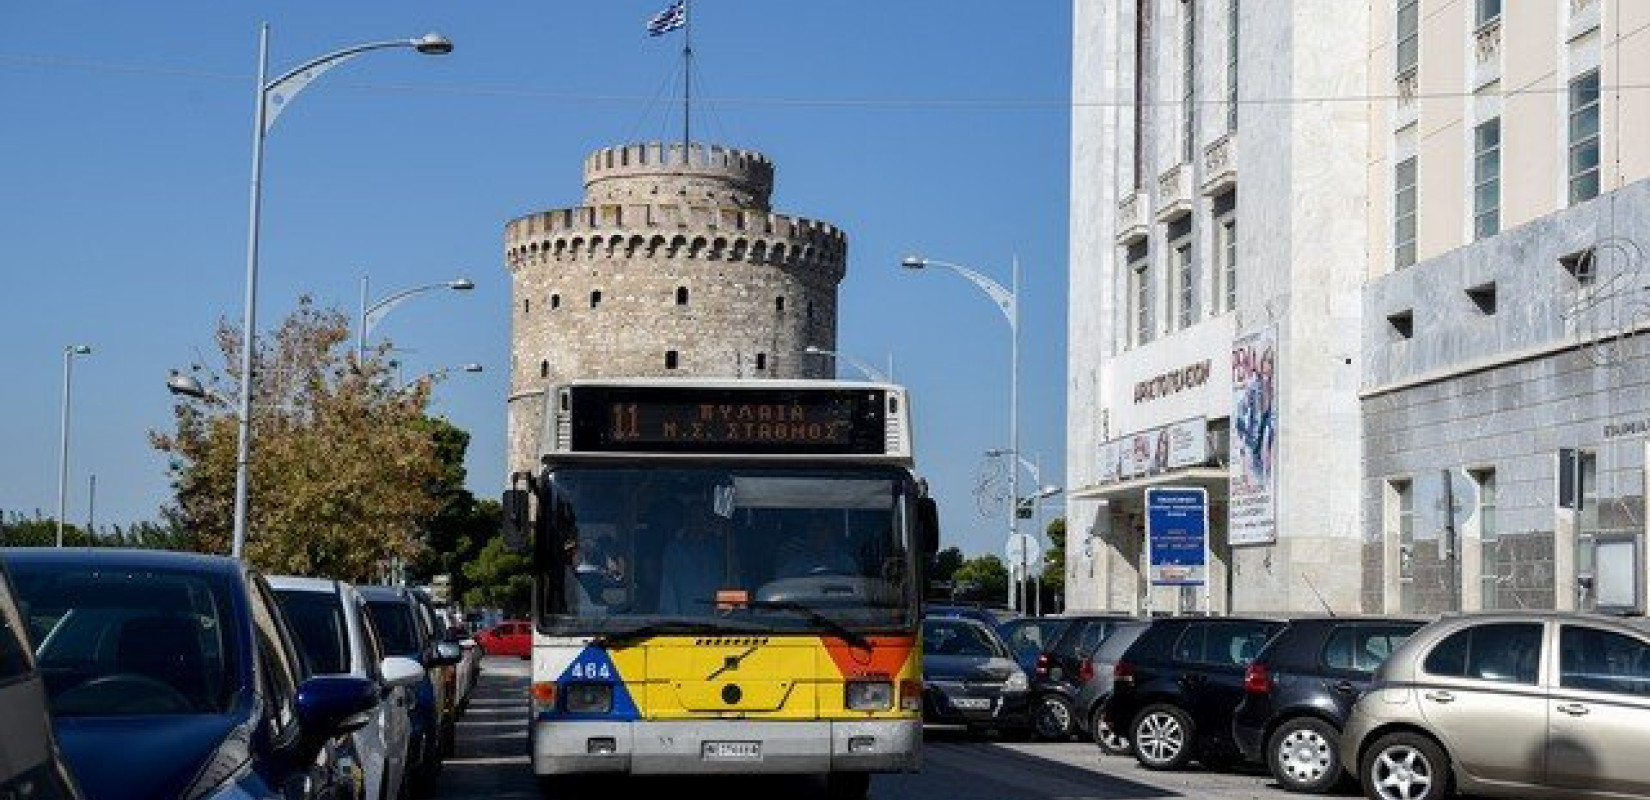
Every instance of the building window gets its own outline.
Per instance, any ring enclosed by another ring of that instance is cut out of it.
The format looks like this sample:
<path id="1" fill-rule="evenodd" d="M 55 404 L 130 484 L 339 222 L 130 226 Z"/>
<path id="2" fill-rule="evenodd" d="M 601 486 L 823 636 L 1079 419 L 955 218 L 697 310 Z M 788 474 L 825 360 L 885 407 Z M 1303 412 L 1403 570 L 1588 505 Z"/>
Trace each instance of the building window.
<path id="1" fill-rule="evenodd" d="M 1415 608 L 1414 563 L 1414 508 L 1413 485 L 1409 480 L 1391 481 L 1390 487 L 1395 500 L 1396 522 L 1394 530 L 1398 546 L 1397 574 L 1399 586 L 1399 604 L 1401 612 L 1413 612 Z"/>
<path id="2" fill-rule="evenodd" d="M 783 296 L 775 297 L 775 311 L 779 313 L 783 312 L 785 308 L 785 299 Z"/>
<path id="3" fill-rule="evenodd" d="M 530 298 L 525 298 L 523 302 L 523 314 L 529 314 L 531 310 L 531 302 Z"/>
<path id="4" fill-rule="evenodd" d="M 757 353 L 755 357 L 755 370 L 765 370 L 767 366 L 767 358 L 765 353 Z"/>
<path id="5" fill-rule="evenodd" d="M 1501 15 L 1502 0 L 1475 0 L 1475 26 L 1481 27 L 1492 21 L 1499 19 Z"/>
<path id="6" fill-rule="evenodd" d="M 552 310 L 559 308 L 561 300 L 559 294 L 552 294 L 550 298 L 550 306 Z"/>
<path id="7" fill-rule="evenodd" d="M 547 360 L 541 361 L 539 373 L 541 378 L 547 378 L 549 373 L 549 365 Z"/>
<path id="8" fill-rule="evenodd" d="M 1471 470 L 1469 474 L 1477 488 L 1478 498 L 1476 511 L 1477 525 L 1480 542 L 1480 604 L 1483 609 L 1498 609 L 1498 588 L 1501 580 L 1497 556 L 1499 537 L 1496 516 L 1496 473 L 1492 468 Z"/>
<path id="9" fill-rule="evenodd" d="M 1495 235 L 1499 231 L 1500 167 L 1500 118 L 1495 118 L 1478 125 L 1474 130 L 1474 239 L 1480 239 Z"/>
<path id="10" fill-rule="evenodd" d="M 689 290 L 684 286 L 677 288 L 675 292 L 675 301 L 677 306 L 684 306 L 688 304 L 689 298 Z"/>
<path id="11" fill-rule="evenodd" d="M 599 291 L 592 291 L 590 295 L 590 307 L 595 308 L 600 305 L 602 298 L 602 293 Z"/>
<path id="12" fill-rule="evenodd" d="M 1412 156 L 1398 163 L 1394 172 L 1394 267 L 1401 268 L 1411 266 L 1416 262 L 1416 157 Z"/>
<path id="13" fill-rule="evenodd" d="M 1396 75 L 1403 76 L 1416 70 L 1418 62 L 1419 27 L 1418 8 L 1419 0 L 1397 0 L 1396 10 L 1395 67 Z"/>
<path id="14" fill-rule="evenodd" d="M 1237 249 L 1236 234 L 1237 222 L 1235 217 L 1229 217 L 1221 221 L 1219 226 L 1221 262 L 1220 301 L 1223 312 L 1236 309 L 1237 297 Z"/>
<path id="15" fill-rule="evenodd" d="M 665 352 L 665 368 L 668 370 L 674 370 L 678 368 L 678 352 L 674 350 L 670 350 Z"/>
<path id="16" fill-rule="evenodd" d="M 1173 263 L 1176 288 L 1176 317 L 1177 329 L 1183 329 L 1191 326 L 1197 318 L 1195 269 L 1193 263 L 1191 241 L 1181 240 L 1173 246 Z"/>
<path id="17" fill-rule="evenodd" d="M 1600 143 L 1599 138 L 1599 72 L 1594 70 L 1570 82 L 1569 149 L 1569 200 L 1573 204 L 1596 197 L 1599 192 Z"/>
<path id="18" fill-rule="evenodd" d="M 1193 155 L 1196 137 L 1195 133 L 1196 43 L 1196 23 L 1195 0 L 1182 0 L 1182 21 L 1183 25 L 1182 44 L 1182 131 L 1183 138 L 1182 162 L 1190 164 L 1193 160 Z"/>
<path id="19" fill-rule="evenodd" d="M 1403 341 L 1412 339 L 1414 335 L 1414 316 L 1412 310 L 1406 310 L 1388 316 L 1387 318 L 1393 341 Z"/>
<path id="20" fill-rule="evenodd" d="M 1151 341 L 1153 328 L 1151 279 L 1148 254 L 1142 253 L 1140 257 L 1130 264 L 1130 279 L 1133 283 L 1132 291 L 1135 333 L 1134 340 L 1136 345 L 1142 345 Z"/>
<path id="21" fill-rule="evenodd" d="M 1135 190 L 1145 190 L 1147 178 L 1145 136 L 1149 96 L 1149 49 L 1153 8 L 1152 0 L 1136 0 L 1134 80 L 1133 159 L 1134 184 Z"/>
<path id="22" fill-rule="evenodd" d="M 1238 110 L 1238 60 L 1239 28 L 1239 0 L 1229 0 L 1228 4 L 1226 84 L 1227 106 L 1226 123 L 1228 132 L 1237 130 Z"/>

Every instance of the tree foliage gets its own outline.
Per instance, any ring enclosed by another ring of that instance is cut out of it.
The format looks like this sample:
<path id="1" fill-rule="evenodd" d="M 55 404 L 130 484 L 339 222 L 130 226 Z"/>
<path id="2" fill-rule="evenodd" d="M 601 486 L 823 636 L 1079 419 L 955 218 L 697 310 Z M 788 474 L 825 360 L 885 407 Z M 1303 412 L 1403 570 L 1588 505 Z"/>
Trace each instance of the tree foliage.
<path id="1" fill-rule="evenodd" d="M 1050 547 L 1044 557 L 1041 579 L 1041 590 L 1045 597 L 1063 596 L 1064 592 L 1066 571 L 1066 544 L 1067 534 L 1065 517 L 1054 518 L 1046 527 L 1045 533 L 1051 543 Z"/>
<path id="2" fill-rule="evenodd" d="M 422 550 L 419 535 L 444 506 L 439 487 L 450 486 L 451 466 L 424 415 L 432 380 L 403 389 L 392 384 L 386 365 L 376 356 L 357 362 L 346 315 L 339 310 L 316 308 L 307 296 L 272 332 L 257 339 L 253 356 L 252 432 L 245 558 L 272 573 L 331 576 L 354 581 L 370 580 L 390 558 L 414 559 Z M 240 397 L 240 330 L 225 321 L 216 331 L 223 367 L 196 366 L 196 377 L 209 392 L 205 398 L 182 398 L 174 406 L 176 431 L 150 434 L 153 445 L 168 455 L 176 506 L 168 511 L 192 537 L 195 550 L 230 553 L 239 427 L 234 398 Z"/>
<path id="3" fill-rule="evenodd" d="M 967 596 L 972 599 L 994 600 L 1005 596 L 1009 579 L 1008 570 L 1002 559 L 992 553 L 984 556 L 968 560 L 959 567 L 953 575 L 954 586 L 960 589 L 967 587 Z"/>
<path id="4" fill-rule="evenodd" d="M 523 618 L 529 609 L 533 583 L 530 554 L 513 552 L 506 547 L 502 536 L 493 536 L 482 548 L 476 558 L 463 566 L 463 571 L 471 586 L 462 596 L 465 605 L 474 608 L 499 608 L 510 618 Z"/>

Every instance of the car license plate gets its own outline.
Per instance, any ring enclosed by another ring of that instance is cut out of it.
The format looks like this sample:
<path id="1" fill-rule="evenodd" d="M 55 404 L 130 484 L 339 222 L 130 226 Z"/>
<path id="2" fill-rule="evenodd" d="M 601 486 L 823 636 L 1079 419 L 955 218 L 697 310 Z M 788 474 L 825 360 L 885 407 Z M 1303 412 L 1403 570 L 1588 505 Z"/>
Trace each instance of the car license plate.
<path id="1" fill-rule="evenodd" d="M 952 698 L 951 702 L 954 707 L 965 710 L 990 710 L 992 703 L 991 699 L 985 698 L 963 697 L 965 698 Z"/>
<path id="2" fill-rule="evenodd" d="M 702 751 L 703 760 L 730 761 L 757 761 L 761 759 L 760 742 L 752 741 L 704 741 Z"/>

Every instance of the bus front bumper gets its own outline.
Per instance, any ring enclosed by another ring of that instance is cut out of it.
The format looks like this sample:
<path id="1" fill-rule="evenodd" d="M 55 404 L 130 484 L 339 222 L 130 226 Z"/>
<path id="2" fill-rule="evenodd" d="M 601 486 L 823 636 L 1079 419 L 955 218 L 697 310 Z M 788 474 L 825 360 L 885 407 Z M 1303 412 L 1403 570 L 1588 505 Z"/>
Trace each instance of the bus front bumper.
<path id="1" fill-rule="evenodd" d="M 532 760 L 536 775 L 597 773 L 658 774 L 820 774 L 832 772 L 913 772 L 919 770 L 922 726 L 919 720 L 755 722 L 742 720 L 670 721 L 535 721 L 531 739 Z"/>

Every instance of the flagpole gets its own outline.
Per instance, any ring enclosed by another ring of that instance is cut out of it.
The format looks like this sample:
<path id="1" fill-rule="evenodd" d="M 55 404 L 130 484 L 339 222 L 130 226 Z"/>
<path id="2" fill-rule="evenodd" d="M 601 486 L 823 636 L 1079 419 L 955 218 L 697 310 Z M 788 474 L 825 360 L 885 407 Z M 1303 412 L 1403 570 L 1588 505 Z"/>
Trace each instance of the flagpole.
<path id="1" fill-rule="evenodd" d="M 691 45 L 691 23 L 690 4 L 689 0 L 683 0 L 684 38 L 683 56 L 684 60 L 684 111 L 683 166 L 687 166 L 689 157 L 688 152 L 690 141 L 691 58 L 692 54 Z"/>

